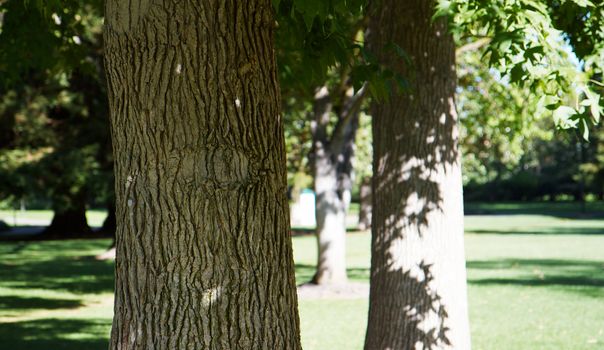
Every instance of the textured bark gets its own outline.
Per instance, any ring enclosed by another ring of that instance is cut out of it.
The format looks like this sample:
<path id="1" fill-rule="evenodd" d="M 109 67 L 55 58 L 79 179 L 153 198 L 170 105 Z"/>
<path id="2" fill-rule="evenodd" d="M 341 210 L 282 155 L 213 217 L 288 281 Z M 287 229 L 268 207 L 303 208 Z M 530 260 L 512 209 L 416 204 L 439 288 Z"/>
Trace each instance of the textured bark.
<path id="1" fill-rule="evenodd" d="M 463 241 L 463 213 L 461 171 L 458 149 L 458 123 L 454 100 L 456 76 L 455 69 L 455 47 L 452 37 L 448 34 L 445 19 L 432 20 L 435 2 L 423 0 L 396 1 L 396 0 L 377 1 L 370 23 L 370 47 L 382 63 L 397 70 L 409 80 L 410 91 L 373 105 L 374 166 L 371 280 L 369 317 L 365 349 L 470 349 L 469 327 L 467 311 L 466 280 Z M 386 46 L 393 42 L 400 46 L 410 58 L 411 64 L 407 64 Z"/>
<path id="2" fill-rule="evenodd" d="M 299 326 L 286 192 L 285 149 L 279 106 L 280 100 L 273 49 L 273 20 L 271 1 L 177 1 L 109 0 L 106 4 L 105 46 L 115 162 L 117 234 L 115 313 L 111 335 L 110 349 L 300 349 Z"/>
<path id="3" fill-rule="evenodd" d="M 359 230 L 366 230 L 371 228 L 372 207 L 371 184 L 371 177 L 365 177 L 361 183 L 360 188 L 360 204 L 358 226 Z"/>
<path id="4" fill-rule="evenodd" d="M 340 99 L 343 105 L 339 107 L 338 120 L 330 136 L 327 130 L 333 107 L 330 94 L 326 87 L 322 87 L 315 93 L 314 108 L 314 119 L 312 123 L 314 188 L 316 196 L 316 210 L 318 253 L 317 269 L 311 283 L 320 284 L 341 284 L 347 282 L 346 263 L 345 255 L 346 235 L 346 216 L 350 202 L 353 179 L 354 140 L 358 126 L 358 115 L 360 104 L 364 95 L 364 89 L 352 94 L 352 88 L 346 89 Z"/>

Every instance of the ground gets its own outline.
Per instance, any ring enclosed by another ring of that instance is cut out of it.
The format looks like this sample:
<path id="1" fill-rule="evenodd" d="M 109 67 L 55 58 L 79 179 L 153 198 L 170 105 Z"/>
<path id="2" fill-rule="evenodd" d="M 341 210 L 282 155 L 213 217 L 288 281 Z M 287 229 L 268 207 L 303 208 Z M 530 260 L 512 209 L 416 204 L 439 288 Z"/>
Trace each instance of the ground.
<path id="1" fill-rule="evenodd" d="M 604 349 L 604 220 L 598 212 L 576 213 L 574 208 L 556 204 L 534 205 L 468 205 L 468 212 L 479 214 L 466 216 L 466 246 L 472 338 L 474 350 Z M 0 243 L 0 342 L 13 350 L 80 349 L 106 349 L 112 313 L 113 266 L 111 262 L 94 260 L 94 256 L 104 251 L 109 244 L 109 239 L 19 243 Z M 349 277 L 356 287 L 344 295 L 300 294 L 300 314 L 304 349 L 361 349 L 365 331 L 367 310 L 366 287 L 369 275 L 369 233 L 349 233 L 348 248 Z M 316 258 L 314 237 L 301 235 L 293 238 L 297 280 L 301 283 L 309 280 L 312 276 Z"/>

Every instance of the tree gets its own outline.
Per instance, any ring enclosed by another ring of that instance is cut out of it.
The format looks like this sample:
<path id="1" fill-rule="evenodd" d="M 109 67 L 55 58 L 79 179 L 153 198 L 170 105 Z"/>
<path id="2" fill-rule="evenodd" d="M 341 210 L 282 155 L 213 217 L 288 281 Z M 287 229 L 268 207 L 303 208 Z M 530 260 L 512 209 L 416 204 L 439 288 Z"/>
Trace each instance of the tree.
<path id="1" fill-rule="evenodd" d="M 510 178 L 526 170 L 525 155 L 531 149 L 530 144 L 535 139 L 550 139 L 554 131 L 551 125 L 551 118 L 545 118 L 538 111 L 538 98 L 526 98 L 532 95 L 530 88 L 507 83 L 482 60 L 484 50 L 476 44 L 486 45 L 486 39 L 465 44 L 456 50 L 458 83 L 456 99 L 460 120 L 460 147 L 463 159 L 464 200 L 505 200 L 506 195 L 529 195 L 531 191 L 525 191 L 518 186 L 516 190 L 509 188 Z M 512 181 L 515 185 L 519 185 L 517 181 Z"/>
<path id="2" fill-rule="evenodd" d="M 318 251 L 317 269 L 312 282 L 318 284 L 338 284 L 347 282 L 345 251 L 346 239 L 346 217 L 352 194 L 353 174 L 354 143 L 359 121 L 359 116 L 361 104 L 365 95 L 365 88 L 355 92 L 351 83 L 344 82 L 339 88 L 337 100 L 339 103 L 336 109 L 337 120 L 330 133 L 328 132 L 334 101 L 333 95 L 326 86 L 319 88 L 314 97 L 313 120 L 312 124 L 313 146 L 312 160 L 316 201 L 316 208 Z"/>
<path id="3" fill-rule="evenodd" d="M 359 122 L 359 128 L 355 142 L 355 172 L 358 191 L 359 207 L 358 228 L 361 230 L 368 230 L 371 226 L 372 207 L 371 184 L 371 180 L 373 172 L 372 165 L 373 152 L 372 145 L 371 117 L 366 114 L 361 114 Z"/>
<path id="4" fill-rule="evenodd" d="M 86 220 L 86 206 L 93 200 L 105 202 L 112 197 L 112 163 L 100 36 L 102 27 L 101 1 L 68 0 L 61 2 L 28 2 L 11 0 L 0 3 L 0 11 L 3 15 L 0 21 L 0 68 L 4 73 L 0 79 L 3 100 L 0 104 L 0 117 L 7 127 L 0 145 L 0 156 L 5 164 L 0 169 L 4 177 L 11 176 L 18 179 L 0 185 L 0 191 L 20 199 L 27 198 L 50 200 L 54 213 L 52 224 L 45 230 L 48 235 L 78 235 L 91 232 Z"/>
<path id="5" fill-rule="evenodd" d="M 158 3 L 113 0 L 106 3 L 105 53 L 115 159 L 117 238 L 115 314 L 111 336 L 111 349 L 187 348 L 300 349 L 299 326 L 289 225 L 283 132 L 279 108 L 280 100 L 273 46 L 274 19 L 270 0 L 257 0 L 246 3 L 205 1 L 162 2 Z"/>
<path id="6" fill-rule="evenodd" d="M 439 1 L 439 9 L 450 16 L 452 29 L 464 47 L 477 48 L 476 43 L 487 48 L 480 60 L 488 59 L 491 69 L 469 81 L 473 64 L 464 64 L 461 80 L 463 90 L 459 100 L 462 110 L 464 162 L 464 180 L 471 181 L 465 194 L 473 198 L 500 196 L 509 199 L 527 199 L 546 196 L 553 199 L 559 194 L 572 192 L 575 198 L 581 198 L 585 181 L 590 182 L 595 168 L 588 164 L 580 167 L 583 175 L 578 176 L 577 159 L 589 160 L 591 146 L 569 134 L 582 134 L 575 136 L 587 139 L 589 132 L 595 130 L 601 111 L 600 105 L 602 66 L 604 54 L 604 8 L 600 3 L 589 1 L 570 1 L 500 0 L 488 2 L 470 0 Z M 557 129 L 571 129 L 570 133 L 552 134 L 552 120 Z M 469 91 L 468 87 L 487 89 L 488 95 Z M 500 75 L 493 81 L 493 67 Z M 553 170 L 551 158 L 554 157 L 557 169 Z M 476 54 L 467 51 L 466 58 Z M 481 186 L 485 180 L 491 182 Z M 481 187 L 485 190 L 473 191 Z"/>
<path id="7" fill-rule="evenodd" d="M 499 0 L 486 2 L 479 0 L 438 0 L 437 16 L 448 15 L 452 32 L 459 38 L 487 40 L 485 57 L 490 67 L 498 70 L 506 82 L 528 88 L 538 101 L 538 113 L 552 117 L 556 128 L 564 130 L 579 129 L 586 140 L 590 125 L 598 123 L 602 110 L 600 103 L 601 88 L 598 82 L 603 72 L 602 59 L 604 55 L 604 36 L 600 30 L 604 22 L 604 8 L 600 4 L 587 0 Z"/>
<path id="8" fill-rule="evenodd" d="M 340 284 L 347 282 L 345 253 L 346 235 L 346 215 L 351 200 L 354 177 L 354 144 L 361 107 L 368 90 L 362 86 L 367 77 L 359 77 L 359 68 L 367 70 L 367 61 L 362 55 L 362 41 L 366 20 L 363 14 L 364 1 L 337 1 L 311 4 L 304 1 L 295 0 L 291 1 L 278 1 L 279 25 L 278 37 L 280 70 L 286 106 L 300 110 L 311 109 L 307 114 L 310 121 L 310 133 L 312 137 L 312 148 L 308 156 L 316 198 L 316 207 L 318 255 L 317 269 L 311 283 L 322 284 Z M 312 107 L 307 109 L 308 101 L 312 101 Z"/>
<path id="9" fill-rule="evenodd" d="M 377 7 L 370 10 L 369 45 L 380 62 L 409 78 L 408 92 L 372 104 L 374 155 L 372 245 L 369 316 L 365 349 L 384 349 L 445 348 L 470 349 L 470 340 L 466 293 L 466 276 L 463 243 L 463 217 L 460 155 L 458 151 L 458 121 L 455 104 L 455 44 L 444 19 L 432 20 L 435 2 L 421 0 L 405 1 L 386 0 L 375 3 Z M 396 44 L 407 54 L 408 60 L 402 60 L 388 47 Z"/>
<path id="10" fill-rule="evenodd" d="M 458 135 L 455 105 L 455 45 L 441 14 L 447 14 L 458 38 L 479 38 L 488 40 L 486 56 L 491 67 L 497 68 L 508 83 L 528 88 L 538 99 L 539 112 L 551 115 L 558 129 L 579 129 L 587 139 L 590 124 L 598 121 L 601 111 L 599 95 L 594 85 L 602 70 L 596 58 L 601 57 L 604 47 L 601 42 L 585 55 L 585 65 L 581 66 L 570 58 L 562 33 L 555 25 L 547 1 L 519 0 L 501 0 L 486 2 L 478 0 L 440 0 L 435 17 L 436 1 L 376 2 L 370 26 L 372 50 L 385 65 L 395 67 L 412 81 L 406 94 L 392 97 L 387 101 L 373 105 L 374 179 L 373 183 L 374 203 L 370 308 L 366 345 L 368 349 L 404 349 L 422 346 L 426 348 L 470 348 L 465 293 L 465 273 L 463 253 L 463 221 L 460 166 L 457 147 Z M 589 1 L 569 1 L 564 4 L 581 10 L 572 12 L 575 20 L 584 21 L 587 25 L 578 27 L 580 31 L 588 32 L 600 27 L 601 7 Z M 396 59 L 392 45 L 407 53 L 408 60 Z"/>

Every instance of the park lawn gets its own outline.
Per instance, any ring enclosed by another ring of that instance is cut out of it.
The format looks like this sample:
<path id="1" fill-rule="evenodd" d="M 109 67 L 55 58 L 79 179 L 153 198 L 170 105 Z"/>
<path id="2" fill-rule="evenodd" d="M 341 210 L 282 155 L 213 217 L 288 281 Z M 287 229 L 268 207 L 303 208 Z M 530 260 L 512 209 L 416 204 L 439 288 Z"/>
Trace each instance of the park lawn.
<path id="1" fill-rule="evenodd" d="M 40 223 L 47 225 L 51 222 L 53 215 L 53 210 L 28 210 L 24 211 L 16 210 L 0 210 L 0 219 L 10 225 L 14 225 L 15 218 L 17 220 L 17 224 L 21 223 L 23 225 L 37 225 Z M 91 209 L 93 210 L 87 210 L 86 214 L 88 223 L 92 227 L 98 227 L 102 226 L 103 222 L 107 215 L 107 211 L 105 210 Z"/>
<path id="2" fill-rule="evenodd" d="M 533 215 L 466 216 L 466 252 L 468 263 L 470 314 L 474 349 L 494 350 L 523 349 L 604 349 L 604 220 L 592 218 L 576 219 L 540 212 Z M 107 344 L 112 312 L 113 263 L 93 260 L 93 256 L 103 251 L 110 244 L 107 239 L 22 243 L 0 243 L 0 344 L 10 345 L 10 349 L 105 349 Z M 366 324 L 367 300 L 360 299 L 342 300 L 300 300 L 300 314 L 304 349 L 362 349 Z M 367 283 L 369 275 L 369 250 L 370 238 L 368 233 L 350 233 L 348 241 L 348 260 L 351 281 Z M 312 236 L 294 236 L 294 252 L 296 263 L 296 276 L 299 283 L 310 280 L 316 260 L 316 243 Z"/>

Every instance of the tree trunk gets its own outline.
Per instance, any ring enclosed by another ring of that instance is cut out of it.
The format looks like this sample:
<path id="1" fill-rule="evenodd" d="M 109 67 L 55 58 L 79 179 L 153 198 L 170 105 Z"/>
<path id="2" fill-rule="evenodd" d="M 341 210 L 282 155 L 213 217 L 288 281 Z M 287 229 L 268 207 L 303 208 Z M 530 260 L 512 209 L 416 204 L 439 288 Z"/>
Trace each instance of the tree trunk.
<path id="1" fill-rule="evenodd" d="M 53 200 L 54 212 L 53 218 L 50 225 L 44 230 L 43 235 L 46 237 L 66 238 L 73 237 L 79 237 L 91 233 L 92 231 L 87 222 L 86 213 L 86 195 L 84 191 L 78 193 L 74 195 L 69 193 L 68 189 L 64 189 L 63 194 L 60 200 L 56 199 Z"/>
<path id="2" fill-rule="evenodd" d="M 116 227 L 117 223 L 116 222 L 115 205 L 115 201 L 114 200 L 112 201 L 107 206 L 107 216 L 103 222 L 102 226 L 100 229 L 101 232 L 109 233 L 113 235 L 115 235 Z"/>
<path id="3" fill-rule="evenodd" d="M 360 203 L 358 228 L 361 230 L 366 230 L 371 228 L 372 207 L 371 184 L 371 177 L 365 177 L 361 183 L 360 188 Z"/>
<path id="4" fill-rule="evenodd" d="M 316 284 L 341 284 L 347 281 L 345 250 L 346 240 L 346 206 L 343 198 L 338 190 L 338 176 L 337 167 L 332 160 L 329 151 L 322 154 L 316 154 L 314 162 L 315 167 L 314 184 L 316 199 L 316 232 L 318 244 L 318 254 L 317 269 L 313 278 L 312 282 Z"/>
<path id="5" fill-rule="evenodd" d="M 369 317 L 365 349 L 471 349 L 467 310 L 466 279 L 463 240 L 463 209 L 461 172 L 458 148 L 458 123 L 454 100 L 456 79 L 454 41 L 447 31 L 446 19 L 433 20 L 435 1 L 415 0 L 404 1 L 386 0 L 381 2 L 371 15 L 369 40 L 372 50 L 381 62 L 399 72 L 409 80 L 410 90 L 373 105 L 374 166 L 371 281 Z M 411 63 L 407 64 L 388 47 L 392 42 L 401 47 L 410 58 Z"/>
<path id="6" fill-rule="evenodd" d="M 74 206 L 67 209 L 55 210 L 51 224 L 44 230 L 43 235 L 47 237 L 80 237 L 87 234 L 90 234 L 92 231 L 87 222 L 85 202 L 74 204 Z"/>
<path id="7" fill-rule="evenodd" d="M 350 204 L 353 178 L 354 141 L 358 125 L 358 112 L 361 101 L 364 95 L 364 89 L 352 95 L 352 88 L 348 89 L 342 100 L 344 101 L 338 116 L 338 121 L 333 129 L 332 134 L 328 136 L 327 129 L 329 122 L 332 105 L 329 92 L 325 86 L 316 91 L 314 103 L 314 119 L 312 128 L 313 142 L 313 158 L 314 186 L 316 198 L 316 210 L 318 253 L 317 269 L 311 283 L 320 284 L 342 284 L 347 282 L 346 261 L 346 215 Z"/>
<path id="8" fill-rule="evenodd" d="M 273 47 L 274 20 L 270 0 L 257 0 L 244 3 L 232 1 L 173 1 L 111 0 L 106 3 L 105 47 L 115 162 L 117 237 L 115 313 L 110 342 L 110 349 L 300 349 L 297 303 L 286 191 L 285 147 L 279 107 L 280 101 Z"/>

